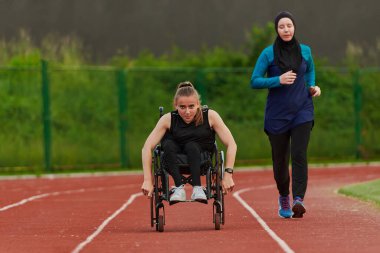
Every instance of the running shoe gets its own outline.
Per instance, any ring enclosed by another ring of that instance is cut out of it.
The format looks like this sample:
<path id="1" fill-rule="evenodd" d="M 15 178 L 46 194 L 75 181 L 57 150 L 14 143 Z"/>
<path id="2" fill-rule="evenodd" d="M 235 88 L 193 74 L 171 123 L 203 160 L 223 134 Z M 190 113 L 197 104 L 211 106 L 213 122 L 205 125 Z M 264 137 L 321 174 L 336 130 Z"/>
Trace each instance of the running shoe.
<path id="1" fill-rule="evenodd" d="M 186 201 L 186 193 L 184 187 L 184 185 L 182 185 L 178 187 L 173 187 L 172 190 L 173 192 L 171 196 L 169 201 L 172 203 L 183 202 L 181 201 Z"/>
<path id="2" fill-rule="evenodd" d="M 306 211 L 305 207 L 303 203 L 303 199 L 300 197 L 295 197 L 293 202 L 293 206 L 292 209 L 293 213 L 294 213 L 292 217 L 295 218 L 302 218 L 304 213 L 306 212 Z"/>
<path id="3" fill-rule="evenodd" d="M 280 196 L 278 200 L 279 206 L 278 215 L 283 218 L 291 218 L 293 214 L 293 213 L 290 207 L 290 201 L 289 196 Z"/>
<path id="4" fill-rule="evenodd" d="M 202 186 L 194 186 L 193 188 L 193 192 L 191 198 L 191 199 L 202 203 L 206 203 L 207 205 L 207 199 L 206 195 Z"/>

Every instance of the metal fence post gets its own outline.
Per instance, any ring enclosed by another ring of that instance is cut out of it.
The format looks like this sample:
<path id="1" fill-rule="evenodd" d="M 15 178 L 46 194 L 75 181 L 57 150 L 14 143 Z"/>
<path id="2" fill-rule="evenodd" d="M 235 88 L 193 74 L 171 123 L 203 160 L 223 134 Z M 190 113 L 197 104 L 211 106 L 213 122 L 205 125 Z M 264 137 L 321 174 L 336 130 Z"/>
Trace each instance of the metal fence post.
<path id="1" fill-rule="evenodd" d="M 48 66 L 48 62 L 44 60 L 41 60 L 41 66 L 42 88 L 42 112 L 43 128 L 43 132 L 44 158 L 45 172 L 52 172 L 51 161 L 51 129 L 50 122 L 51 124 L 50 111 L 50 102 L 49 87 Z"/>
<path id="2" fill-rule="evenodd" d="M 362 99 L 362 88 L 360 84 L 360 70 L 356 70 L 353 75 L 353 84 L 354 100 L 354 104 L 355 126 L 355 136 L 356 154 L 356 158 L 358 159 L 362 158 L 362 141 L 361 134 L 362 128 L 361 121 Z"/>
<path id="3" fill-rule="evenodd" d="M 120 143 L 120 161 L 122 169 L 127 167 L 127 154 L 126 156 L 127 148 L 126 134 L 127 128 L 127 100 L 126 77 L 126 72 L 123 71 L 125 70 L 120 69 L 116 71 L 117 79 L 118 92 L 119 108 L 119 121 Z"/>

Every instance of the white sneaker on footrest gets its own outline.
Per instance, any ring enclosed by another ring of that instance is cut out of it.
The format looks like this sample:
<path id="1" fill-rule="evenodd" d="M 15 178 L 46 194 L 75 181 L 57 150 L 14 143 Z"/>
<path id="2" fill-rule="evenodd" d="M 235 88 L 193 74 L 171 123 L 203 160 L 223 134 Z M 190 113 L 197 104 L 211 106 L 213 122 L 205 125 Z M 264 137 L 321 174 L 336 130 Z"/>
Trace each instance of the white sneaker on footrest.
<path id="1" fill-rule="evenodd" d="M 182 185 L 178 187 L 173 187 L 173 193 L 170 198 L 170 202 L 179 202 L 186 201 L 186 193 L 184 187 L 184 185 Z"/>
<path id="2" fill-rule="evenodd" d="M 193 200 L 204 203 L 207 203 L 207 198 L 202 186 L 194 186 L 193 188 L 193 192 L 191 198 Z"/>

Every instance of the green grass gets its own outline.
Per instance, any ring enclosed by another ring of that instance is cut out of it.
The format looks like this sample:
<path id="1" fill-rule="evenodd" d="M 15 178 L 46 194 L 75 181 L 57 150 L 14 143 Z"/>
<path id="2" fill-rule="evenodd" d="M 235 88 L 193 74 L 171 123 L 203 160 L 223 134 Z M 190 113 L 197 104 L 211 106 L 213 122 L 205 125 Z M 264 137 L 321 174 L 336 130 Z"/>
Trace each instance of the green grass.
<path id="1" fill-rule="evenodd" d="M 339 193 L 366 201 L 375 203 L 376 205 L 380 207 L 380 179 L 376 179 L 378 180 L 371 181 L 364 183 L 356 184 L 347 186 L 342 188 L 338 190 Z"/>

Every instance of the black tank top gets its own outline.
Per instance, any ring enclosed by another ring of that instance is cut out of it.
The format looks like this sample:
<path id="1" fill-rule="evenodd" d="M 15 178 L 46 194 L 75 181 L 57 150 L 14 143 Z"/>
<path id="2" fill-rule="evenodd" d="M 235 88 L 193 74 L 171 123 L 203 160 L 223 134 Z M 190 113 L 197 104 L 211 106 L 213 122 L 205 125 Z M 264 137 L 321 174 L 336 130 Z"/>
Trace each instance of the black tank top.
<path id="1" fill-rule="evenodd" d="M 196 142 L 205 150 L 210 150 L 213 148 L 215 141 L 215 132 L 210 126 L 208 119 L 208 109 L 202 109 L 203 115 L 203 124 L 196 126 L 194 121 L 188 124 L 182 119 L 177 110 L 171 112 L 171 126 L 169 130 L 169 134 L 171 138 L 181 146 L 187 143 L 192 141 Z"/>

